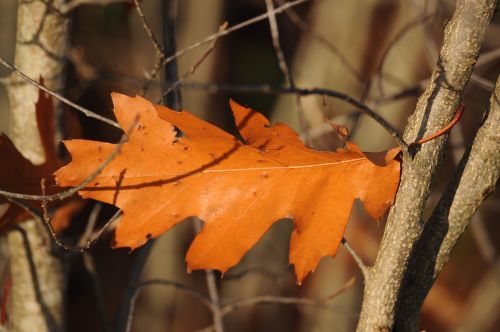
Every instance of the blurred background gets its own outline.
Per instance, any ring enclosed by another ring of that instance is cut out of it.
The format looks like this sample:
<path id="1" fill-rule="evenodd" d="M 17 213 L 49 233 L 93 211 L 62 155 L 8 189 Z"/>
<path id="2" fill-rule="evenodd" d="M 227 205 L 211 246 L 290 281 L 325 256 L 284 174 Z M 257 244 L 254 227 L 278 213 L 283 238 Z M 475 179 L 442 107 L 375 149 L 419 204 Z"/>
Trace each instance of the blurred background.
<path id="1" fill-rule="evenodd" d="M 455 7 L 455 1 L 403 0 L 313 0 L 292 8 L 276 17 L 283 54 L 295 84 L 302 88 L 327 88 L 343 92 L 366 103 L 402 132 L 421 92 L 425 87 L 438 56 L 444 27 Z M 343 144 L 324 118 L 349 128 L 353 141 L 365 151 L 380 151 L 396 145 L 381 127 L 348 104 L 339 100 L 317 96 L 297 97 L 292 94 L 278 94 L 272 87 L 290 87 L 280 67 L 270 33 L 269 21 L 265 19 L 218 39 L 212 51 L 210 42 L 178 58 L 177 69 L 183 80 L 169 97 L 178 92 L 182 103 L 175 104 L 235 134 L 228 102 L 232 98 L 265 114 L 274 122 L 284 122 L 299 132 L 310 147 L 332 151 Z M 288 265 L 289 236 L 293 227 L 289 219 L 277 222 L 240 263 L 223 277 L 215 276 L 222 304 L 259 295 L 311 298 L 323 298 L 342 290 L 323 306 L 288 304 L 259 304 L 238 308 L 224 317 L 226 331 L 354 331 L 360 307 L 363 287 L 361 272 L 342 246 L 336 258 L 324 258 L 319 267 L 300 287 L 295 284 L 293 268 Z M 112 1 L 78 6 L 70 14 L 70 44 L 67 54 L 65 94 L 67 98 L 107 117 L 113 118 L 110 93 L 116 91 L 130 95 L 143 94 L 153 102 L 159 102 L 163 92 L 175 82 L 167 81 L 162 71 L 144 92 L 145 81 L 157 62 L 157 54 L 132 1 Z M 107 331 L 124 300 L 130 274 L 137 271 L 137 261 L 147 254 L 141 280 L 160 279 L 176 282 L 207 295 L 205 271 L 186 272 L 184 255 L 194 235 L 193 220 L 188 220 L 154 241 L 148 248 L 132 252 L 109 249 L 113 234 L 107 234 L 89 253 L 95 261 L 95 274 L 89 273 L 82 255 L 67 256 L 67 331 Z M 500 216 L 500 198 L 497 192 L 484 203 L 458 245 L 450 261 L 432 289 L 424 305 L 421 328 L 430 331 L 500 331 L 500 229 L 496 224 Z M 176 49 L 182 50 L 217 32 L 225 21 L 229 27 L 267 12 L 265 0 L 142 0 L 144 15 L 158 41 L 164 46 L 164 13 L 168 8 L 175 31 Z M 463 98 L 467 111 L 451 133 L 446 156 L 434 185 L 433 192 L 427 208 L 431 211 L 467 145 L 472 141 L 500 69 L 500 16 L 497 12 L 489 29 L 477 66 Z M 191 292 L 175 287 L 156 285 L 145 288 L 137 297 L 131 331 L 202 331 L 211 325 L 211 311 Z M 367 219 L 357 203 L 345 236 L 367 264 L 374 263 L 384 225 Z M 116 142 L 121 134 L 117 129 L 83 116 L 71 109 L 65 109 L 71 119 L 64 121 L 63 134 L 68 138 L 83 138 Z M 17 0 L 1 0 L 0 5 L 0 55 L 11 63 L 14 55 Z M 90 201 L 84 210 L 61 235 L 69 241 L 77 241 L 97 204 Z M 4 89 L 0 84 L 0 130 L 8 132 L 9 106 Z M 103 205 L 97 223 L 102 226 L 115 212 L 113 207 Z M 285 0 L 274 0 L 274 6 L 282 5 Z M 0 75 L 5 76 L 9 71 L 0 67 Z"/>

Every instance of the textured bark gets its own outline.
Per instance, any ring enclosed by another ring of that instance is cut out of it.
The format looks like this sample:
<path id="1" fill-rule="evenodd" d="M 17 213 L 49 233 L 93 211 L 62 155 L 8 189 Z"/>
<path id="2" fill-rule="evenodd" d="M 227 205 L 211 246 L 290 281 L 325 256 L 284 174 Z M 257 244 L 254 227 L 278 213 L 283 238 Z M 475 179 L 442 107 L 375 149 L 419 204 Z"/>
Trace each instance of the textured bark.
<path id="1" fill-rule="evenodd" d="M 11 303 L 9 310 L 9 331 L 58 331 L 62 329 L 63 280 L 61 262 L 51 254 L 51 242 L 41 224 L 34 220 L 29 220 L 20 225 L 18 229 L 10 232 L 7 237 L 10 257 L 10 265 L 12 278 Z M 62 86 L 63 58 L 66 45 L 67 26 L 65 18 L 52 8 L 48 7 L 43 1 L 24 1 L 20 0 L 18 4 L 18 26 L 16 39 L 15 66 L 25 74 L 36 80 L 43 76 L 46 86 L 59 91 Z M 45 158 L 37 129 L 35 117 L 35 104 L 38 94 L 37 89 L 12 75 L 12 83 L 6 87 L 10 105 L 10 136 L 19 151 L 34 163 L 38 164 L 43 163 Z M 63 0 L 50 1 L 55 8 L 63 3 Z"/>
<path id="2" fill-rule="evenodd" d="M 442 158 L 442 154 L 445 147 L 446 137 L 441 137 L 416 148 L 413 152 L 412 158 L 404 161 L 400 186 L 396 201 L 390 211 L 384 235 L 375 265 L 370 269 L 365 285 L 363 304 L 357 331 L 389 331 L 393 329 L 396 309 L 396 303 L 410 255 L 423 230 L 424 225 L 422 215 L 429 193 L 430 184 Z M 472 72 L 486 30 L 497 2 L 493 0 L 465 0 L 459 2 L 453 17 L 445 29 L 444 43 L 435 69 L 431 78 L 430 84 L 418 101 L 416 109 L 405 130 L 404 138 L 408 142 L 412 142 L 445 126 L 451 119 L 459 103 L 462 91 Z"/>
<path id="3" fill-rule="evenodd" d="M 490 100 L 490 106 L 485 115 L 483 124 L 477 133 L 473 143 L 466 151 L 450 183 L 426 225 L 422 234 L 413 252 L 400 295 L 396 320 L 396 326 L 404 330 L 414 330 L 418 328 L 420 308 L 434 281 L 448 260 L 453 249 L 478 208 L 494 189 L 500 176 L 500 134 L 498 130 L 500 122 L 500 76 Z"/>

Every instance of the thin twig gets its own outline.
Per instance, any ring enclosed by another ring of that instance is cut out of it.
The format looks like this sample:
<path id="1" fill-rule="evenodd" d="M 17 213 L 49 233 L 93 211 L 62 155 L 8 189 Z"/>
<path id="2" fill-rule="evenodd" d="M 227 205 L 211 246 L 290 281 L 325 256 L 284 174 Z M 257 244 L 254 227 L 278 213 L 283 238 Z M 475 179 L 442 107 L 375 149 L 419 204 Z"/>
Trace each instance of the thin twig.
<path id="1" fill-rule="evenodd" d="M 80 245 L 84 244 L 85 243 L 89 240 L 92 235 L 93 229 L 94 229 L 100 212 L 102 207 L 102 203 L 96 203 L 91 212 L 89 216 L 87 224 L 85 229 L 78 243 Z"/>
<path id="2" fill-rule="evenodd" d="M 163 92 L 160 99 L 155 103 L 160 103 L 168 94 L 175 90 L 187 79 L 192 75 L 193 75 L 198 68 L 213 51 L 218 43 L 219 39 L 215 39 L 210 46 L 202 55 L 191 67 L 188 71 L 183 74 L 179 79 L 169 86 L 167 90 Z M 219 31 L 224 31 L 227 27 L 227 21 L 219 27 Z"/>
<path id="3" fill-rule="evenodd" d="M 495 84 L 491 81 L 477 74 L 473 73 L 471 75 L 470 81 L 471 79 L 471 83 L 473 83 L 479 87 L 484 89 L 490 92 L 492 92 L 494 88 Z"/>
<path id="4" fill-rule="evenodd" d="M 206 280 L 207 287 L 211 304 L 210 308 L 212 312 L 213 320 L 213 327 L 215 332 L 224 332 L 223 320 L 222 319 L 223 315 L 221 311 L 220 300 L 218 292 L 217 285 L 215 277 L 215 271 L 208 269 L 205 270 Z M 196 234 L 200 232 L 202 228 L 201 220 L 195 218 L 193 226 Z"/>
<path id="5" fill-rule="evenodd" d="M 136 10 L 145 32 L 148 36 L 155 51 L 156 55 L 156 59 L 155 64 L 152 70 L 155 72 L 160 70 L 162 61 L 165 57 L 165 53 L 163 49 L 146 18 L 142 7 L 139 0 L 133 0 L 135 5 Z M 150 77 L 146 77 L 148 78 L 142 88 L 141 95 L 145 95 L 150 85 Z"/>
<path id="6" fill-rule="evenodd" d="M 106 304 L 101 283 L 98 277 L 94 258 L 90 252 L 83 252 L 83 262 L 84 266 L 92 280 L 93 289 L 97 304 L 97 309 L 103 326 L 103 330 L 107 332 L 111 331 L 111 326 L 107 316 Z M 102 207 L 102 203 L 96 203 L 89 216 L 86 227 L 78 243 L 80 247 L 86 245 L 90 241 Z"/>
<path id="7" fill-rule="evenodd" d="M 237 281 L 246 276 L 252 274 L 258 274 L 269 279 L 275 283 L 278 283 L 279 279 L 283 276 L 286 271 L 285 269 L 282 273 L 278 273 L 272 272 L 267 269 L 259 267 L 250 267 L 241 270 L 237 272 L 231 272 L 226 275 L 224 275 L 223 279 L 225 282 L 232 281 Z"/>
<path id="8" fill-rule="evenodd" d="M 500 47 L 495 49 L 481 54 L 478 59 L 476 64 L 476 68 L 484 65 L 496 60 L 500 58 Z"/>
<path id="9" fill-rule="evenodd" d="M 59 94 L 51 90 L 40 84 L 23 73 L 0 57 L 0 64 L 1 64 L 12 71 L 24 80 L 29 83 L 44 91 L 62 102 L 74 108 L 82 113 L 88 117 L 93 118 L 118 128 L 120 128 L 118 123 L 93 112 L 71 101 Z"/>
<path id="10" fill-rule="evenodd" d="M 144 14 L 144 12 L 139 0 L 133 0 L 135 5 L 136 10 L 141 21 L 143 27 L 150 40 L 153 47 L 156 53 L 157 58 L 162 59 L 166 56 L 165 55 L 162 47 L 155 35 Z"/>
<path id="11" fill-rule="evenodd" d="M 162 63 L 162 67 L 165 66 L 172 61 L 184 55 L 190 51 L 206 44 L 210 43 L 215 40 L 221 37 L 264 20 L 268 19 L 268 13 L 265 13 L 254 17 L 250 19 L 237 24 L 223 31 L 218 32 L 209 36 L 204 39 L 189 46 L 181 50 L 176 52 L 173 55 L 166 57 Z M 281 14 L 287 9 L 291 8 L 309 1 L 311 0 L 295 0 L 277 8 L 273 10 L 273 14 Z M 156 77 L 158 71 L 153 71 L 148 74 L 152 78 Z"/>
<path id="12" fill-rule="evenodd" d="M 355 262 L 358 266 L 362 273 L 364 280 L 366 280 L 368 276 L 368 269 L 366 265 L 364 263 L 361 258 L 356 252 L 353 247 L 349 244 L 345 238 L 343 237 L 341 241 L 341 242 L 347 251 L 351 256 Z"/>
<path id="13" fill-rule="evenodd" d="M 315 95 L 326 96 L 338 99 L 350 104 L 360 111 L 374 120 L 388 132 L 395 140 L 405 153 L 408 149 L 408 144 L 404 141 L 402 137 L 386 120 L 367 105 L 352 97 L 344 93 L 334 90 L 319 88 L 301 88 L 297 87 L 293 88 L 281 87 L 277 87 L 265 84 L 266 85 L 248 85 L 226 84 L 214 84 L 190 83 L 189 86 L 192 87 L 207 89 L 211 93 L 216 93 L 219 91 L 243 93 L 281 94 L 297 94 L 302 96 L 311 95 Z"/>
<path id="14" fill-rule="evenodd" d="M 415 28 L 426 22 L 426 21 L 435 16 L 435 13 L 423 16 L 409 22 L 403 26 L 389 43 L 382 54 L 381 59 L 378 66 L 376 71 L 377 77 L 377 84 L 380 96 L 383 100 L 384 97 L 384 92 L 382 83 L 384 72 L 383 74 L 383 69 L 387 58 L 389 53 L 400 40 L 408 33 Z"/>
<path id="15" fill-rule="evenodd" d="M 289 18 L 303 33 L 308 34 L 311 38 L 315 40 L 320 44 L 324 46 L 334 54 L 341 62 L 352 74 L 360 83 L 363 79 L 361 75 L 354 67 L 338 48 L 325 37 L 324 36 L 313 31 L 309 26 L 293 9 L 290 8 L 284 11 Z M 277 0 L 277 4 L 283 5 L 286 3 L 284 0 Z"/>
<path id="16" fill-rule="evenodd" d="M 178 290 L 185 292 L 190 295 L 200 300 L 204 304 L 211 310 L 214 305 L 207 296 L 200 292 L 186 285 L 174 281 L 162 279 L 153 279 L 151 280 L 147 280 L 140 283 L 135 290 L 133 295 L 130 299 L 129 308 L 129 313 L 127 318 L 127 322 L 125 332 L 130 332 L 132 327 L 133 320 L 135 309 L 136 302 L 138 298 L 144 289 L 151 286 L 163 286 L 172 287 Z"/>
<path id="17" fill-rule="evenodd" d="M 284 76 L 286 81 L 291 88 L 296 88 L 292 74 L 286 62 L 284 54 L 280 43 L 278 26 L 275 14 L 273 11 L 274 9 L 273 0 L 265 0 L 269 23 L 272 40 L 273 45 L 278 62 L 280 68 Z M 301 96 L 297 94 L 296 98 L 295 98 L 301 132 L 305 134 L 305 140 L 307 144 L 308 138 L 307 134 L 308 130 L 305 116 L 303 106 L 301 100 Z"/>
<path id="18" fill-rule="evenodd" d="M 117 218 L 121 216 L 121 210 L 118 210 L 106 223 L 98 232 L 94 238 L 87 240 L 86 244 L 80 245 L 74 245 L 68 244 L 64 242 L 60 239 L 56 233 L 51 221 L 51 218 L 48 212 L 47 204 L 48 200 L 42 200 L 42 207 L 43 213 L 41 218 L 48 230 L 56 245 L 64 249 L 69 251 L 80 252 L 84 252 L 92 247 L 101 237 L 107 229 Z"/>
<path id="19" fill-rule="evenodd" d="M 82 5 L 100 5 L 102 6 L 111 4 L 116 3 L 129 3 L 132 1 L 130 0 L 72 0 L 71 2 L 61 5 L 59 9 L 59 12 L 66 15 L 77 8 Z"/>
<path id="20" fill-rule="evenodd" d="M 278 62 L 280 69 L 284 76 L 286 81 L 291 88 L 295 86 L 293 78 L 289 69 L 286 62 L 281 46 L 279 38 L 279 32 L 276 17 L 274 11 L 274 6 L 272 0 L 265 0 L 267 11 L 268 18 L 272 40 L 273 45 Z"/>
<path id="21" fill-rule="evenodd" d="M 36 195 L 15 193 L 2 190 L 0 190 L 0 195 L 2 196 L 14 198 L 27 200 L 44 201 L 48 202 L 58 200 L 62 200 L 71 196 L 83 189 L 99 175 L 113 160 L 113 159 L 119 155 L 121 151 L 122 145 L 128 141 L 128 138 L 133 130 L 136 126 L 138 122 L 138 117 L 136 117 L 131 125 L 128 129 L 126 133 L 122 135 L 120 141 L 116 144 L 114 149 L 98 167 L 78 185 L 67 190 L 57 193 L 49 195 Z"/>
<path id="22" fill-rule="evenodd" d="M 236 300 L 222 307 L 221 312 L 224 317 L 232 312 L 242 308 L 259 304 L 282 304 L 305 305 L 309 305 L 321 308 L 329 309 L 333 309 L 329 304 L 329 302 L 354 286 L 355 282 L 355 278 L 351 278 L 338 290 L 333 293 L 332 294 L 320 299 L 305 298 L 297 297 L 289 297 L 266 295 L 252 297 L 245 299 Z M 353 317 L 357 317 L 355 313 L 350 313 Z"/>

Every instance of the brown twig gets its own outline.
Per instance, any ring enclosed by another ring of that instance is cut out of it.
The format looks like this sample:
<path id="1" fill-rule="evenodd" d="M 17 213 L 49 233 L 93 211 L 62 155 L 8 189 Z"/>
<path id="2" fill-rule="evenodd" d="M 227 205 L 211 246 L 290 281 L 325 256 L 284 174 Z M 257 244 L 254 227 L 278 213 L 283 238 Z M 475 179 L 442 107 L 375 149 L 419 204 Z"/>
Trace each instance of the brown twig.
<path id="1" fill-rule="evenodd" d="M 301 88 L 297 87 L 293 88 L 281 87 L 276 87 L 268 85 L 247 85 L 225 84 L 201 84 L 190 84 L 191 87 L 194 87 L 206 89 L 211 93 L 216 93 L 219 91 L 243 93 L 281 94 L 295 94 L 303 96 L 312 95 L 326 96 L 338 99 L 350 104 L 363 113 L 371 118 L 386 130 L 395 140 L 405 153 L 408 149 L 408 144 L 404 141 L 402 137 L 386 120 L 367 105 L 352 97 L 344 93 L 330 89 L 316 88 Z"/>
<path id="2" fill-rule="evenodd" d="M 344 237 L 343 237 L 341 241 L 342 245 L 344 246 L 346 250 L 351 256 L 361 271 L 364 279 L 366 280 L 367 278 L 368 269 L 361 258 L 354 249 Z"/>
<path id="3" fill-rule="evenodd" d="M 86 244 L 80 245 L 74 245 L 68 244 L 62 241 L 58 236 L 55 231 L 51 222 L 50 216 L 48 212 L 47 203 L 49 201 L 43 200 L 42 203 L 42 207 L 43 213 L 41 218 L 48 230 L 56 245 L 66 250 L 71 251 L 80 252 L 84 252 L 92 247 L 101 237 L 107 229 L 117 218 L 121 216 L 121 210 L 118 210 L 113 217 L 109 219 L 106 223 L 98 232 L 94 238 L 87 240 Z"/>
<path id="4" fill-rule="evenodd" d="M 208 49 L 204 52 L 200 58 L 192 65 L 190 69 L 186 72 L 165 91 L 162 94 L 160 99 L 155 103 L 160 103 L 167 95 L 173 91 L 178 87 L 187 79 L 192 75 L 193 75 L 198 68 L 214 50 L 219 40 L 220 39 L 215 39 Z M 227 21 L 219 27 L 219 31 L 224 31 L 227 27 Z"/>
<path id="5" fill-rule="evenodd" d="M 286 81 L 290 88 L 296 88 L 292 74 L 286 62 L 284 54 L 280 43 L 278 26 L 276 18 L 276 14 L 273 12 L 274 8 L 273 0 L 265 0 L 269 23 L 272 40 L 272 42 L 278 62 L 280 69 L 284 76 Z M 301 131 L 306 135 L 305 137 L 306 143 L 308 140 L 307 131 L 307 126 L 306 119 L 304 113 L 304 109 L 301 100 L 301 96 L 297 95 L 295 99 Z"/>
<path id="6" fill-rule="evenodd" d="M 278 26 L 276 18 L 276 14 L 274 12 L 274 6 L 272 0 L 265 0 L 268 18 L 272 40 L 272 42 L 278 62 L 280 69 L 285 77 L 285 81 L 289 84 L 290 88 L 295 86 L 294 81 L 285 59 L 284 54 L 282 50 L 279 38 L 279 33 Z"/>
<path id="7" fill-rule="evenodd" d="M 178 290 L 185 292 L 190 295 L 198 299 L 210 309 L 211 309 L 215 306 L 208 297 L 202 293 L 186 285 L 174 281 L 162 279 L 154 279 L 150 280 L 142 281 L 135 290 L 133 295 L 130 299 L 129 308 L 129 313 L 127 318 L 127 322 L 125 332 L 130 332 L 132 327 L 133 319 L 135 308 L 136 302 L 138 298 L 144 289 L 151 286 L 163 286 L 172 287 Z"/>
<path id="8" fill-rule="evenodd" d="M 352 74 L 360 83 L 363 79 L 361 75 L 354 67 L 338 48 L 325 37 L 324 36 L 313 31 L 309 26 L 293 9 L 290 8 L 284 11 L 288 17 L 303 33 L 307 34 L 312 38 L 332 52 L 341 62 Z M 278 5 L 284 5 L 286 2 L 283 0 L 277 0 Z"/>
<path id="9" fill-rule="evenodd" d="M 211 304 L 210 309 L 212 313 L 213 319 L 213 328 L 215 332 L 224 332 L 223 320 L 222 319 L 223 317 L 220 304 L 220 300 L 218 292 L 217 285 L 215 277 L 215 273 L 213 270 L 205 269 L 206 282 L 209 295 L 209 299 Z M 201 221 L 199 219 L 195 219 L 193 225 L 196 235 L 201 231 L 202 227 Z"/>
<path id="10" fill-rule="evenodd" d="M 221 308 L 222 315 L 225 316 L 239 309 L 258 304 L 280 304 L 303 305 L 309 305 L 321 308 L 329 309 L 333 309 L 329 304 L 329 302 L 354 286 L 355 282 L 355 278 L 353 277 L 346 282 L 340 289 L 325 297 L 320 299 L 307 298 L 293 297 L 289 297 L 266 295 L 252 297 L 245 299 L 241 299 L 230 302 Z M 355 313 L 350 313 L 353 317 L 357 317 Z"/>
<path id="11" fill-rule="evenodd" d="M 6 197 L 28 200 L 43 201 L 48 202 L 58 200 L 62 200 L 71 196 L 83 189 L 91 182 L 111 163 L 114 158 L 120 154 L 121 150 L 123 144 L 127 142 L 128 138 L 133 130 L 136 126 L 138 122 L 137 116 L 130 127 L 125 134 L 121 137 L 120 141 L 116 144 L 114 149 L 98 167 L 78 185 L 67 190 L 55 194 L 49 195 L 36 195 L 15 193 L 2 190 L 0 190 L 0 195 Z"/>
<path id="12" fill-rule="evenodd" d="M 435 16 L 435 12 L 418 18 L 411 21 L 407 23 L 398 31 L 394 37 L 389 43 L 383 52 L 378 66 L 376 70 L 377 78 L 377 84 L 381 100 L 384 98 L 384 92 L 382 82 L 384 75 L 383 69 L 387 58 L 390 52 L 399 41 L 408 33 L 415 28 L 426 22 L 426 21 Z"/>
<path id="13" fill-rule="evenodd" d="M 209 36 L 204 39 L 176 52 L 172 55 L 165 58 L 162 63 L 161 67 L 165 66 L 172 61 L 184 55 L 190 51 L 206 44 L 213 42 L 213 41 L 229 34 L 236 31 L 254 24 L 267 19 L 268 17 L 268 13 L 265 13 L 254 17 L 250 19 L 237 24 L 223 31 L 218 32 Z M 294 0 L 296 1 L 289 2 L 282 6 L 275 8 L 273 11 L 274 14 L 280 14 L 287 9 L 291 8 L 309 1 L 311 0 Z M 152 71 L 149 73 L 149 77 L 154 78 L 158 73 L 158 71 Z"/>
<path id="14" fill-rule="evenodd" d="M 102 5 L 102 6 L 111 4 L 116 3 L 129 3 L 132 1 L 130 0 L 72 0 L 72 1 L 62 5 L 59 9 L 59 13 L 60 12 L 65 15 L 69 14 L 69 13 L 77 8 L 82 5 Z"/>
<path id="15" fill-rule="evenodd" d="M 96 119 L 100 121 L 108 124 L 115 127 L 120 128 L 118 123 L 93 112 L 71 101 L 59 94 L 51 90 L 40 84 L 23 73 L 0 57 L 0 64 L 1 64 L 12 71 L 24 80 L 29 83 L 44 91 L 55 98 L 79 111 L 88 117 Z"/>
<path id="16" fill-rule="evenodd" d="M 150 40 L 156 55 L 156 59 L 154 67 L 151 71 L 156 72 L 160 70 L 162 61 L 165 57 L 165 53 L 163 49 L 146 18 L 142 7 L 139 0 L 133 0 L 134 4 L 140 20 L 144 29 Z M 149 87 L 151 82 L 150 77 L 146 77 L 147 79 L 144 84 L 140 95 L 145 95 Z"/>
<path id="17" fill-rule="evenodd" d="M 163 59 L 165 56 L 163 49 L 161 45 L 155 35 L 153 31 L 144 14 L 144 12 L 139 0 L 133 0 L 134 4 L 140 20 L 144 29 L 144 30 L 148 36 L 154 49 L 155 50 L 157 59 Z"/>
<path id="18" fill-rule="evenodd" d="M 83 262 L 84 266 L 92 280 L 93 289 L 97 304 L 97 308 L 103 327 L 104 331 L 111 331 L 111 326 L 106 314 L 107 312 L 105 298 L 103 294 L 102 286 L 98 276 L 95 263 L 94 258 L 90 252 L 85 251 L 83 253 Z M 78 243 L 80 247 L 84 246 L 91 241 L 93 230 L 97 222 L 100 212 L 102 208 L 102 204 L 96 203 L 89 216 L 86 227 Z M 98 235 L 95 239 L 99 237 Z"/>

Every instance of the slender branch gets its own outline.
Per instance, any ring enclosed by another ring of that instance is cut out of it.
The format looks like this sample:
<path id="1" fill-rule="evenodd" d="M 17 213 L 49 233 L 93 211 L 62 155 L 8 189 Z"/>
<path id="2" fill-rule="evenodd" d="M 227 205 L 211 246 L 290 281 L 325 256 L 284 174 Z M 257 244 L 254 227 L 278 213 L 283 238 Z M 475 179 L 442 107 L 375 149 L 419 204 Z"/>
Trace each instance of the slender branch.
<path id="1" fill-rule="evenodd" d="M 308 35 L 319 43 L 324 46 L 334 54 L 340 61 L 352 74 L 360 83 L 363 79 L 360 73 L 354 67 L 338 48 L 325 37 L 324 36 L 313 31 L 309 26 L 294 10 L 290 8 L 291 9 L 284 10 L 286 14 L 293 23 L 304 33 Z M 283 5 L 286 3 L 284 0 L 277 0 L 277 4 Z"/>
<path id="2" fill-rule="evenodd" d="M 155 35 L 153 31 L 144 14 L 144 12 L 139 0 L 133 0 L 134 4 L 140 20 L 144 29 L 144 30 L 148 36 L 154 49 L 155 50 L 157 59 L 162 59 L 166 56 L 161 45 Z"/>
<path id="3" fill-rule="evenodd" d="M 94 258 L 90 252 L 85 251 L 83 254 L 83 264 L 89 275 L 92 280 L 93 289 L 97 304 L 97 310 L 99 314 L 104 331 L 109 332 L 111 331 L 111 326 L 107 316 L 106 303 L 101 283 L 98 277 Z M 78 243 L 80 247 L 87 245 L 92 239 L 92 234 L 98 219 L 102 207 L 102 203 L 96 203 L 89 216 L 86 227 Z M 107 227 L 104 227 L 100 230 L 107 229 Z M 113 221 L 113 218 L 109 219 Z"/>
<path id="4" fill-rule="evenodd" d="M 79 245 L 83 245 L 89 241 L 92 235 L 93 229 L 94 229 L 100 213 L 102 207 L 102 203 L 96 203 L 91 212 L 88 219 L 86 227 L 80 238 L 78 242 Z"/>
<path id="5" fill-rule="evenodd" d="M 353 277 L 348 280 L 342 287 L 333 293 L 323 298 L 319 299 L 296 297 L 289 297 L 266 295 L 251 297 L 250 298 L 232 301 L 221 308 L 222 315 L 225 316 L 239 309 L 258 304 L 280 304 L 303 305 L 309 305 L 321 308 L 337 310 L 332 308 L 329 304 L 329 302 L 354 286 L 355 282 L 355 278 Z M 354 318 L 358 316 L 353 313 L 343 312 L 350 315 Z"/>
<path id="6" fill-rule="evenodd" d="M 241 270 L 237 272 L 230 272 L 226 275 L 224 275 L 223 279 L 225 282 L 232 281 L 237 281 L 248 275 L 253 274 L 258 274 L 269 279 L 277 284 L 278 281 L 283 275 L 286 270 L 281 273 L 272 272 L 265 268 L 257 267 L 250 267 Z"/>
<path id="7" fill-rule="evenodd" d="M 130 299 L 129 305 L 129 309 L 125 331 L 126 332 L 130 332 L 132 327 L 133 319 L 135 310 L 136 302 L 138 298 L 144 289 L 153 286 L 161 286 L 172 287 L 177 290 L 182 291 L 198 299 L 210 309 L 212 310 L 214 305 L 207 296 L 200 292 L 192 288 L 181 283 L 169 280 L 161 279 L 154 279 L 150 280 L 147 280 L 140 283 L 135 290 L 132 297 Z"/>
<path id="8" fill-rule="evenodd" d="M 102 6 L 111 4 L 116 3 L 129 3 L 133 0 L 71 0 L 73 1 L 67 3 L 60 6 L 59 10 L 61 13 L 65 15 L 76 9 L 80 6 L 85 5 L 100 5 Z M 44 2 L 49 0 L 43 0 Z"/>
<path id="9" fill-rule="evenodd" d="M 166 65 L 176 59 L 184 55 L 190 51 L 206 44 L 208 44 L 215 40 L 234 32 L 259 22 L 268 19 L 268 13 L 265 13 L 254 17 L 250 19 L 237 24 L 225 30 L 211 35 L 202 40 L 174 53 L 174 54 L 165 58 L 162 63 L 162 67 Z M 304 3 L 311 0 L 296 0 L 287 3 L 273 10 L 273 14 L 280 14 L 288 9 Z M 148 75 L 153 78 L 158 74 L 158 71 L 153 71 Z"/>
<path id="10" fill-rule="evenodd" d="M 265 0 L 268 16 L 268 18 L 272 40 L 273 45 L 278 62 L 280 68 L 282 72 L 289 87 L 296 88 L 292 74 L 286 62 L 284 54 L 280 42 L 278 26 L 276 18 L 276 14 L 273 12 L 274 8 L 273 0 Z M 307 143 L 308 140 L 307 131 L 307 124 L 301 99 L 301 95 L 296 95 L 296 98 L 295 98 L 301 132 L 305 134 L 305 139 Z"/>
<path id="11" fill-rule="evenodd" d="M 138 117 L 136 117 L 129 128 L 125 134 L 123 134 L 119 142 L 116 144 L 114 149 L 99 166 L 80 183 L 80 184 L 65 191 L 49 195 L 36 195 L 15 193 L 7 191 L 0 190 L 0 195 L 6 197 L 28 200 L 43 201 L 48 202 L 58 200 L 62 200 L 71 196 L 83 189 L 99 175 L 121 152 L 122 145 L 126 143 L 130 135 L 135 128 L 138 122 Z"/>
<path id="12" fill-rule="evenodd" d="M 334 90 L 319 88 L 302 88 L 296 87 L 292 88 L 280 87 L 273 87 L 269 85 L 244 85 L 222 84 L 194 84 L 192 83 L 188 86 L 207 89 L 210 93 L 215 93 L 219 91 L 245 93 L 279 94 L 296 94 L 302 96 L 312 95 L 327 96 L 341 100 L 353 106 L 360 111 L 374 120 L 392 136 L 405 153 L 408 149 L 408 143 L 405 142 L 400 134 L 381 116 L 368 106 L 360 101 L 344 93 Z"/>
<path id="13" fill-rule="evenodd" d="M 384 71 L 383 73 L 384 66 L 390 52 L 399 41 L 412 30 L 417 27 L 424 23 L 431 18 L 435 17 L 435 13 L 423 16 L 422 16 L 407 23 L 398 31 L 394 37 L 389 43 L 381 55 L 381 59 L 375 72 L 377 73 L 377 84 L 381 98 L 383 99 L 385 94 L 384 93 L 382 81 L 384 77 Z"/>
<path id="14" fill-rule="evenodd" d="M 367 278 L 368 270 L 367 266 L 366 266 L 361 258 L 354 249 L 344 237 L 343 237 L 341 241 L 341 242 L 347 251 L 351 256 L 361 271 L 364 279 L 366 279 Z"/>
<path id="15" fill-rule="evenodd" d="M 500 48 L 496 48 L 496 49 L 483 53 L 480 55 L 477 61 L 476 67 L 478 67 L 482 66 L 491 62 L 499 59 L 500 57 Z"/>
<path id="16" fill-rule="evenodd" d="M 210 303 L 213 303 L 210 307 L 212 312 L 213 320 L 213 328 L 215 332 L 224 332 L 223 319 L 223 315 L 221 309 L 220 302 L 215 275 L 215 270 L 205 270 L 206 282 L 209 295 Z M 201 221 L 199 219 L 195 219 L 193 225 L 196 235 L 201 231 L 202 227 Z"/>
<path id="17" fill-rule="evenodd" d="M 196 72 L 198 68 L 208 57 L 213 51 L 218 43 L 219 39 L 215 39 L 210 46 L 195 63 L 191 66 L 189 70 L 183 74 L 180 78 L 171 85 L 163 92 L 161 98 L 155 103 L 160 103 L 167 95 L 174 91 L 180 86 L 181 86 L 183 82 Z M 224 31 L 227 27 L 227 21 L 219 27 L 219 31 Z"/>
<path id="18" fill-rule="evenodd" d="M 273 0 L 265 0 L 267 11 L 268 18 L 272 40 L 273 45 L 278 62 L 280 69 L 285 77 L 285 81 L 289 83 L 290 88 L 295 86 L 294 81 L 285 59 L 284 54 L 282 50 L 279 38 L 279 33 L 278 26 L 276 18 L 276 15 L 273 10 L 274 10 Z"/>
<path id="19" fill-rule="evenodd" d="M 66 104 L 74 108 L 82 113 L 88 117 L 93 118 L 118 128 L 120 128 L 118 123 L 93 112 L 71 101 L 59 94 L 45 87 L 29 77 L 10 64 L 0 57 L 0 64 L 14 72 L 17 75 L 27 82 L 46 92 L 57 99 Z"/>

